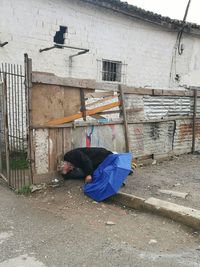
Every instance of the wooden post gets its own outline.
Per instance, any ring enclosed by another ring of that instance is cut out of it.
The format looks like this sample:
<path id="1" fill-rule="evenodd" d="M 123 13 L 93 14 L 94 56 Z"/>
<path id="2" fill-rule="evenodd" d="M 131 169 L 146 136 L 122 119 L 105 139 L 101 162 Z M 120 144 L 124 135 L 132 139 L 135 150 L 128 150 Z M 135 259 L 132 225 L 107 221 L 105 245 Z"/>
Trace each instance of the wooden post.
<path id="1" fill-rule="evenodd" d="M 193 115 L 193 130 L 192 145 L 192 153 L 195 154 L 196 137 L 196 119 L 197 103 L 197 89 L 194 89 L 194 100 Z"/>
<path id="2" fill-rule="evenodd" d="M 81 88 L 80 91 L 80 95 L 81 105 L 81 109 L 80 110 L 82 114 L 83 120 L 86 121 L 86 111 L 85 98 L 84 89 Z"/>
<path id="3" fill-rule="evenodd" d="M 32 96 L 32 61 L 28 56 L 27 54 L 24 54 L 24 58 L 25 76 L 25 81 L 26 93 L 26 97 L 27 111 L 26 109 L 27 117 L 27 132 L 28 152 L 28 160 L 30 165 L 29 168 L 30 182 L 33 183 L 34 162 L 33 147 L 33 133 L 31 128 L 32 116 L 32 105 L 31 107 L 32 101 L 31 102 Z"/>
<path id="4" fill-rule="evenodd" d="M 124 124 L 125 136 L 126 152 L 130 152 L 130 147 L 129 136 L 128 125 L 127 120 L 127 116 L 124 101 L 125 103 L 124 98 L 124 93 L 122 88 L 120 84 L 119 85 L 118 89 L 119 87 L 119 89 L 121 101 L 122 111 L 123 118 Z"/>

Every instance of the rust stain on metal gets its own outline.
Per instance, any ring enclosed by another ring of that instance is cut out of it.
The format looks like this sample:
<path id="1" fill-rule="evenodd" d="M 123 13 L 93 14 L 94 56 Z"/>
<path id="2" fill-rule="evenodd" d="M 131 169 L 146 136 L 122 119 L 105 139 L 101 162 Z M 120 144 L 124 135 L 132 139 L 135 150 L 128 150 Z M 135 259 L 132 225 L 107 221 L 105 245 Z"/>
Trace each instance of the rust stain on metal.
<path id="1" fill-rule="evenodd" d="M 188 124 L 184 124 L 180 125 L 179 130 L 179 141 L 182 142 L 184 141 L 186 137 L 191 136 L 192 139 L 193 131 L 193 127 L 192 123 Z M 196 137 L 199 138 L 200 136 L 200 123 L 197 123 L 196 126 Z"/>

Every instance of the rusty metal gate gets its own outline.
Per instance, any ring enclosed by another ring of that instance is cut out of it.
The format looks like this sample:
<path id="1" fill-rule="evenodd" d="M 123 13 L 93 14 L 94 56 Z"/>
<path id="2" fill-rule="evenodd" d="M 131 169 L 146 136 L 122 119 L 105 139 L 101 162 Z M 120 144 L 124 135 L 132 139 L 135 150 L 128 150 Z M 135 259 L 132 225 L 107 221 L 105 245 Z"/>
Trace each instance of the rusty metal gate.
<path id="1" fill-rule="evenodd" d="M 3 180 L 6 181 L 9 186 L 15 190 L 22 188 L 31 183 L 30 170 L 28 156 L 29 145 L 28 138 L 28 129 L 27 88 L 25 82 L 24 68 L 20 65 L 10 64 L 1 64 L 0 67 L 0 175 Z"/>

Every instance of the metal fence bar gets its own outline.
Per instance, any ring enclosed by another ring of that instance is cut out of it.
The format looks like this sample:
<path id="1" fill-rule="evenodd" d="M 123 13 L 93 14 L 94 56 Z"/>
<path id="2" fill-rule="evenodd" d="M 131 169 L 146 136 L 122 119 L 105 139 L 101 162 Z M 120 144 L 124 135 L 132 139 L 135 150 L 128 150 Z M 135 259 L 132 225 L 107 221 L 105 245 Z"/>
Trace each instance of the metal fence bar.
<path id="1" fill-rule="evenodd" d="M 27 130 L 28 124 L 27 115 L 27 88 L 25 85 L 25 77 L 22 66 L 13 64 L 9 64 L 1 64 L 0 69 L 0 78 L 3 82 L 2 97 L 0 96 L 0 104 L 4 103 L 4 108 L 0 108 L 0 128 L 0 143 L 1 147 L 0 152 L 0 172 L 4 173 L 7 177 L 10 188 L 11 186 L 14 189 L 19 189 L 25 185 L 30 184 L 29 165 L 27 156 L 28 154 L 28 145 Z M 2 126 L 4 127 L 2 130 Z"/>

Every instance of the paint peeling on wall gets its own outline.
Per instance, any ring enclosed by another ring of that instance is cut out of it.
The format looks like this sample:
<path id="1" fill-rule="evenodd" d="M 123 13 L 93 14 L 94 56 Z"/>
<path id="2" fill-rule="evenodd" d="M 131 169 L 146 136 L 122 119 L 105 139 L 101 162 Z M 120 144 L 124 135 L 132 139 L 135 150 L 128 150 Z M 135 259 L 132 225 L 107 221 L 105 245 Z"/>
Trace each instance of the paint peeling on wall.
<path id="1" fill-rule="evenodd" d="M 43 174 L 48 173 L 48 169 L 49 165 L 48 160 L 49 149 L 48 144 L 48 130 L 39 130 L 35 131 L 35 169 L 37 174 Z"/>

